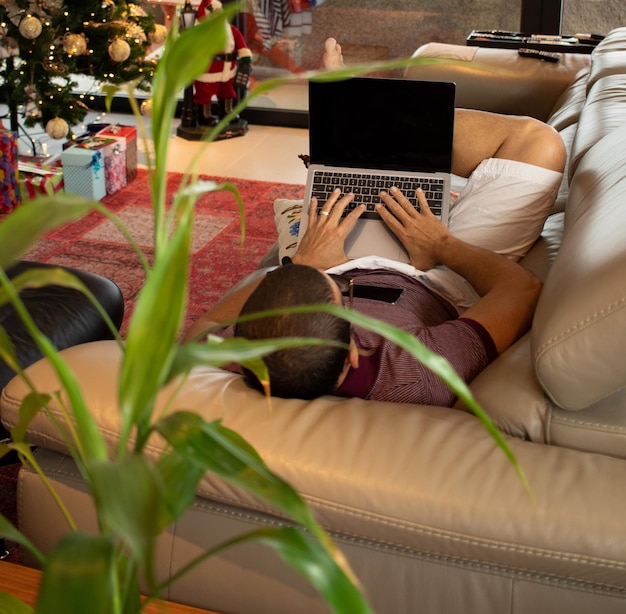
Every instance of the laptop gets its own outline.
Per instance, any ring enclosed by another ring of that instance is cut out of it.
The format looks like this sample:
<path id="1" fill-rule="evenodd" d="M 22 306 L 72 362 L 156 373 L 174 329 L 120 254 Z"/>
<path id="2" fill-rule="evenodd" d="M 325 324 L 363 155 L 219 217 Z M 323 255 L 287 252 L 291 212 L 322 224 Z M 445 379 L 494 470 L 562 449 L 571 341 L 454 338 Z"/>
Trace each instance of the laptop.
<path id="1" fill-rule="evenodd" d="M 339 186 L 343 193 L 366 191 L 356 196 L 350 208 L 364 202 L 367 208 L 346 240 L 346 255 L 351 258 L 375 254 L 408 263 L 408 254 L 374 210 L 374 204 L 381 202 L 378 193 L 397 185 L 417 208 L 415 189 L 423 186 L 432 211 L 447 225 L 450 200 L 450 185 L 455 102 L 455 83 L 384 78 L 359 77 L 338 81 L 309 81 L 309 153 L 310 159 L 299 238 L 306 232 L 311 197 L 318 197 L 318 207 L 324 204 L 335 187 Z"/>

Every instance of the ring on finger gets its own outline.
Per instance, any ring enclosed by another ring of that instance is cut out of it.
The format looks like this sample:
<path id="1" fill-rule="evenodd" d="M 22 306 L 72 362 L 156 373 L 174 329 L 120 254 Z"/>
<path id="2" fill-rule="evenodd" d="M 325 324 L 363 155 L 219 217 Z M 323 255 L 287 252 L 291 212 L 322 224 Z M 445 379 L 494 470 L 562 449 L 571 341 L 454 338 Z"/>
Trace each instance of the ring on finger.
<path id="1" fill-rule="evenodd" d="M 322 211 L 324 210 L 320 211 L 319 215 L 322 216 L 328 216 L 331 214 L 327 211 Z"/>

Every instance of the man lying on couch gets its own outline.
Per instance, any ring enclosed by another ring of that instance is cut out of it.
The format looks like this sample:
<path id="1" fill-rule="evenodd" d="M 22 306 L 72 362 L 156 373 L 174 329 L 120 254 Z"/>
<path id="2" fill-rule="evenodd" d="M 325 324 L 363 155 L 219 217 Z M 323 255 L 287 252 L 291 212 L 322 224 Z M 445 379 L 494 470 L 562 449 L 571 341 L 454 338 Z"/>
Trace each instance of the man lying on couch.
<path id="1" fill-rule="evenodd" d="M 399 288 L 405 292 L 394 304 L 354 296 L 352 308 L 409 331 L 432 350 L 445 357 L 468 384 L 496 355 L 506 349 L 528 329 L 542 284 L 517 263 L 538 237 L 558 191 L 565 162 L 565 149 L 561 138 L 552 128 L 533 119 L 458 109 L 455 118 L 452 173 L 470 178 L 451 208 L 448 228 L 431 213 L 424 195 L 418 191 L 421 213 L 414 210 L 397 187 L 382 193 L 378 213 L 410 255 L 410 265 L 365 258 L 348 261 L 343 244 L 364 208 L 358 207 L 343 218 L 341 214 L 353 196 L 337 191 L 318 212 L 312 205 L 307 230 L 291 260 L 293 264 L 275 270 L 231 292 L 191 327 L 184 339 L 190 340 L 211 326 L 247 314 L 280 307 L 325 303 L 342 304 L 342 291 L 327 273 L 338 273 L 352 284 L 370 284 Z M 326 394 L 422 404 L 453 405 L 455 395 L 423 365 L 381 336 L 354 326 L 326 313 L 311 313 L 255 320 L 238 324 L 234 334 L 251 339 L 302 336 L 325 338 L 344 343 L 350 350 L 335 346 L 305 347 L 281 351 L 266 357 L 273 395 L 287 397 L 312 398 Z"/>

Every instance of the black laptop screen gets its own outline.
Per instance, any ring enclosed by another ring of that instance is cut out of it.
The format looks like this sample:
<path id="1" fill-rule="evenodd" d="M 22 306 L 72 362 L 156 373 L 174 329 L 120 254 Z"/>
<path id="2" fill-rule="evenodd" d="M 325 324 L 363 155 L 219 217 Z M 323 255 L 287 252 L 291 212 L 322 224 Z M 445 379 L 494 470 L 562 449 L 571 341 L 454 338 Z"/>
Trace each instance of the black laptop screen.
<path id="1" fill-rule="evenodd" d="M 417 81 L 401 79 L 353 78 L 341 81 L 310 81 L 309 86 L 309 123 L 310 157 L 312 163 L 328 165 L 390 170 L 440 172 L 450 172 L 452 151 L 455 87 L 454 83 Z"/>

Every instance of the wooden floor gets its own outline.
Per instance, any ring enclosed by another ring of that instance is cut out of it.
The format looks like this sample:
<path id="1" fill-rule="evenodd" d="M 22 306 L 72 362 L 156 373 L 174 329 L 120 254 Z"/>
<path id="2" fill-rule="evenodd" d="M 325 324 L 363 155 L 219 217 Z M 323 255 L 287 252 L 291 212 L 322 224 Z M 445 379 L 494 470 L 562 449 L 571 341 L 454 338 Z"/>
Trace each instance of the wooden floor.
<path id="1" fill-rule="evenodd" d="M 34 606 L 37 596 L 41 572 L 29 568 L 0 561 L 0 592 L 6 592 L 17 597 L 29 605 Z M 148 604 L 143 611 L 146 614 L 216 614 L 216 613 L 188 606 L 160 601 L 156 601 Z"/>

